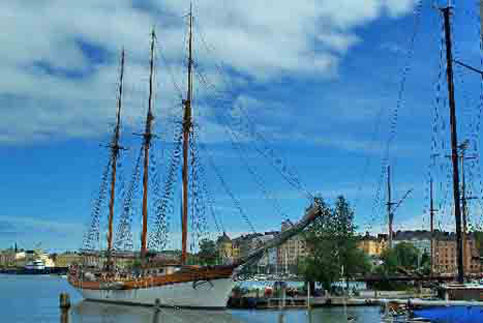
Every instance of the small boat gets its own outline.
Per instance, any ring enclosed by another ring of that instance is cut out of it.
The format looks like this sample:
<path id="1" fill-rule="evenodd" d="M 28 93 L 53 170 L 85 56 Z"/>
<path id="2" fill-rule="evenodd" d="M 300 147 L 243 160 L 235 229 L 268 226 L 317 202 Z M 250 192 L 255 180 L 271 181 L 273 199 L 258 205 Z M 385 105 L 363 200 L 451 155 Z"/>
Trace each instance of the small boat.
<path id="1" fill-rule="evenodd" d="M 37 271 L 41 271 L 45 270 L 46 267 L 44 262 L 40 259 L 36 259 L 27 263 L 24 267 L 25 270 Z"/>

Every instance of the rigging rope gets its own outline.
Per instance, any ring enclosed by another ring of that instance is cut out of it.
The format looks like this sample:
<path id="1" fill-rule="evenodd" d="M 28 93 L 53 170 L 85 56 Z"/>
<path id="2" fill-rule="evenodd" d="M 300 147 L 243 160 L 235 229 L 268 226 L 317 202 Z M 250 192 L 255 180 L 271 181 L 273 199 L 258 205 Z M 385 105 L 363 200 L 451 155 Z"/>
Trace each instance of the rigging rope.
<path id="1" fill-rule="evenodd" d="M 200 148 L 206 153 L 207 159 L 210 165 L 214 171 L 221 184 L 227 195 L 231 198 L 233 203 L 252 232 L 255 233 L 256 231 L 254 227 L 249 218 L 243 209 L 239 200 L 235 196 L 226 182 L 218 168 L 215 164 L 213 158 L 209 152 L 206 148 L 204 144 L 199 143 Z"/>
<path id="2" fill-rule="evenodd" d="M 293 169 L 288 167 L 284 162 L 282 158 L 278 156 L 273 147 L 271 147 L 267 140 L 254 126 L 255 123 L 246 110 L 241 105 L 237 105 L 238 109 L 242 114 L 236 113 L 232 109 L 231 118 L 232 122 L 239 132 L 243 132 L 251 138 L 255 140 L 255 144 L 252 146 L 259 154 L 261 156 L 268 160 L 270 164 L 282 177 L 286 182 L 298 191 L 309 200 L 313 200 L 313 195 L 306 189 Z M 199 73 L 199 77 L 201 81 L 207 88 L 211 88 L 221 94 L 222 92 L 217 90 L 215 86 L 203 75 Z M 232 132 L 237 133 L 228 122 L 221 121 L 225 127 L 228 127 Z M 243 122 L 242 115 L 248 120 L 248 122 Z M 215 112 L 215 117 L 220 121 L 219 117 Z M 220 100 L 219 103 L 225 103 Z"/>
<path id="3" fill-rule="evenodd" d="M 174 204 L 173 200 L 174 190 L 179 176 L 177 176 L 181 158 L 181 153 L 183 129 L 181 122 L 177 122 L 178 127 L 175 132 L 174 137 L 174 148 L 171 153 L 169 166 L 164 181 L 164 194 L 160 197 L 156 199 L 155 206 L 155 216 L 154 231 L 150 238 L 149 243 L 150 250 L 151 249 L 163 250 L 167 243 L 167 225 L 170 219 L 169 215 L 174 213 Z"/>
<path id="4" fill-rule="evenodd" d="M 159 46 L 160 48 L 159 52 L 162 59 L 162 60 L 166 66 L 166 68 L 169 74 L 174 87 L 175 87 L 175 89 L 178 93 L 179 98 L 181 101 L 183 97 L 183 93 L 179 85 L 177 84 L 176 79 L 173 72 L 170 64 L 169 64 L 167 59 L 163 53 L 161 46 L 158 44 L 157 43 L 158 48 Z"/>
<path id="5" fill-rule="evenodd" d="M 202 193 L 202 187 L 200 175 L 199 158 L 198 159 L 199 154 L 196 143 L 196 132 L 192 131 L 192 139 L 189 146 L 191 161 L 190 159 L 191 167 L 190 197 L 191 205 L 191 217 L 193 230 L 189 230 L 194 238 L 190 240 L 193 242 L 192 248 L 195 248 L 195 243 L 200 241 L 201 238 L 208 236 L 208 228 L 206 216 L 206 208 Z M 195 128 L 193 125 L 193 131 Z"/>
<path id="6" fill-rule="evenodd" d="M 222 120 L 224 116 L 223 117 L 218 114 L 214 114 L 217 120 L 217 122 L 225 126 L 223 128 L 227 135 L 229 139 L 234 150 L 237 152 L 245 167 L 248 171 L 256 184 L 257 184 L 265 198 L 271 201 L 276 212 L 281 215 L 286 219 L 288 219 L 288 215 L 283 211 L 280 204 L 278 200 L 274 195 L 270 193 L 265 184 L 266 181 L 260 173 L 256 171 L 255 167 L 251 166 L 248 161 L 246 154 L 247 152 L 240 143 L 241 141 L 237 133 L 228 125 L 228 121 Z M 197 69 L 197 74 L 202 84 L 206 86 L 205 81 L 200 71 Z"/>
<path id="7" fill-rule="evenodd" d="M 107 191 L 108 187 L 108 180 L 110 172 L 110 168 L 113 161 L 110 158 L 104 169 L 101 177 L 101 181 L 98 194 L 93 204 L 93 207 L 91 213 L 91 221 L 90 226 L 88 230 L 84 236 L 83 247 L 85 250 L 89 250 L 91 251 L 96 249 L 96 245 L 100 244 L 100 223 L 103 206 L 106 200 Z"/>
<path id="8" fill-rule="evenodd" d="M 310 200 L 313 200 L 313 196 L 302 183 L 299 178 L 294 169 L 285 165 L 282 158 L 278 156 L 273 148 L 269 144 L 267 140 L 255 127 L 255 123 L 243 106 L 238 105 L 238 108 L 246 118 L 248 122 L 244 125 L 240 114 L 237 115 L 237 119 L 233 118 L 235 125 L 239 126 L 241 130 L 249 134 L 249 137 L 255 139 L 255 143 L 262 143 L 262 147 L 253 146 L 261 155 L 268 160 L 274 169 L 293 187 Z M 212 89 L 218 97 L 219 102 L 223 102 L 224 95 L 229 95 L 233 96 L 233 88 L 226 78 L 227 73 L 224 69 L 222 63 L 220 64 L 214 63 L 215 68 L 225 86 L 226 90 L 220 90 L 202 74 L 200 77 L 207 87 Z M 202 28 L 198 25 L 197 30 L 203 46 L 208 53 L 214 55 L 214 47 L 208 45 L 202 32 Z M 232 117 L 236 115 L 232 112 Z"/>
<path id="9" fill-rule="evenodd" d="M 140 167 L 143 154 L 143 149 L 142 146 L 139 150 L 128 187 L 125 194 L 122 205 L 122 210 L 121 215 L 119 221 L 115 243 L 115 250 L 119 251 L 132 250 L 134 246 L 133 243 L 133 238 L 131 229 L 132 227 L 132 213 L 131 215 L 133 201 L 138 190 L 140 177 Z"/>
<path id="10" fill-rule="evenodd" d="M 208 205 L 209 210 L 214 222 L 217 232 L 219 233 L 226 232 L 222 222 L 218 218 L 214 209 L 214 200 L 213 196 L 208 188 L 207 183 L 206 176 L 206 172 L 202 162 L 200 158 L 197 158 L 197 174 L 199 179 L 199 183 L 198 187 L 202 186 L 201 187 L 202 191 L 201 195 L 204 200 Z M 197 143 L 198 141 L 198 131 L 193 131 L 193 148 L 197 156 L 200 156 Z M 197 123 L 193 124 L 194 129 L 200 129 Z"/>
<path id="11" fill-rule="evenodd" d="M 381 163 L 381 169 L 374 197 L 374 200 L 372 208 L 373 218 L 376 219 L 376 212 L 381 209 L 381 196 L 384 180 L 389 162 L 391 144 L 394 142 L 397 132 L 397 123 L 399 118 L 399 114 L 404 102 L 403 98 L 405 93 L 408 75 L 411 70 L 411 62 L 414 54 L 416 38 L 419 30 L 422 10 L 422 0 L 418 0 L 413 11 L 414 19 L 414 24 L 411 36 L 409 42 L 409 47 L 407 53 L 404 67 L 402 71 L 396 102 L 396 103 L 389 120 L 389 134 L 386 143 L 383 157 Z"/>

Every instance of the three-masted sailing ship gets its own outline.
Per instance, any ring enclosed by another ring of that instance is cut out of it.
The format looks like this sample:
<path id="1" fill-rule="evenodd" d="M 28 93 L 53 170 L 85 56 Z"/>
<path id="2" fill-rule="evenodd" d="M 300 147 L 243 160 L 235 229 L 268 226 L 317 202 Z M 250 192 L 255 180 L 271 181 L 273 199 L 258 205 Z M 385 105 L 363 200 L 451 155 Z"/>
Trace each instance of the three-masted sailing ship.
<path id="1" fill-rule="evenodd" d="M 182 174 L 183 189 L 182 202 L 182 249 L 180 262 L 172 264 L 158 264 L 151 262 L 147 244 L 148 228 L 148 174 L 152 133 L 154 88 L 154 58 L 155 36 L 154 29 L 151 35 L 150 58 L 149 99 L 142 146 L 143 170 L 142 228 L 140 258 L 140 266 L 130 269 L 121 269 L 116 267 L 113 245 L 113 230 L 117 159 L 122 148 L 119 143 L 122 106 L 124 62 L 124 51 L 122 51 L 117 106 L 116 124 L 111 144 L 109 206 L 106 260 L 101 268 L 96 268 L 87 264 L 70 267 L 68 282 L 79 291 L 85 299 L 100 301 L 122 303 L 153 304 L 157 302 L 164 306 L 204 308 L 225 308 L 234 280 L 234 276 L 243 265 L 262 257 L 267 250 L 277 246 L 301 231 L 320 215 L 319 207 L 315 202 L 301 220 L 295 225 L 233 264 L 208 266 L 194 265 L 187 265 L 188 215 L 188 182 L 190 162 L 188 158 L 190 139 L 193 130 L 192 113 L 193 73 L 192 45 L 193 41 L 193 17 L 190 9 L 189 22 L 189 47 L 187 96 L 183 101 L 184 111 L 183 120 L 182 153 L 183 157 Z"/>

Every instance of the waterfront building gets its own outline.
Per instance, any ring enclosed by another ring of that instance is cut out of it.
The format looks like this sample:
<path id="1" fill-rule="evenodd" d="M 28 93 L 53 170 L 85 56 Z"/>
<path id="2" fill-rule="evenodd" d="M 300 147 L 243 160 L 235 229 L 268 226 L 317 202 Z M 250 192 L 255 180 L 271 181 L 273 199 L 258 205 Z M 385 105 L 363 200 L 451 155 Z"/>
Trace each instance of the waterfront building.
<path id="1" fill-rule="evenodd" d="M 413 245 L 419 251 L 420 255 L 426 254 L 430 256 L 431 250 L 431 232 L 423 230 L 417 230 L 413 231 L 399 231 L 395 232 L 393 240 L 393 245 L 395 246 L 400 243 L 408 243 Z"/>
<path id="2" fill-rule="evenodd" d="M 222 263 L 232 263 L 233 261 L 233 245 L 232 241 L 225 232 L 217 239 L 216 245 L 217 247 L 218 257 Z"/>
<path id="3" fill-rule="evenodd" d="M 457 263 L 456 240 L 454 233 L 435 231 L 434 269 L 435 273 L 446 275 L 454 275 L 457 271 Z M 482 268 L 479 256 L 479 251 L 476 243 L 475 234 L 473 233 L 469 233 L 466 238 L 466 242 L 464 246 L 464 251 L 463 264 L 465 269 L 465 273 L 470 274 L 481 274 Z"/>
<path id="4" fill-rule="evenodd" d="M 235 238 L 233 241 L 232 239 L 232 255 L 234 262 L 238 260 L 240 257 L 240 246 L 238 242 Z"/>
<path id="5" fill-rule="evenodd" d="M 83 256 L 77 253 L 66 252 L 68 253 L 64 253 L 56 255 L 54 260 L 55 262 L 55 266 L 58 267 L 68 267 L 74 264 L 81 264 L 83 261 Z"/>
<path id="6" fill-rule="evenodd" d="M 268 272 L 273 272 L 278 260 L 278 252 L 277 248 L 272 248 L 267 250 L 267 251 L 263 256 L 258 263 L 258 265 L 267 268 Z"/>
<path id="7" fill-rule="evenodd" d="M 454 233 L 441 232 L 435 231 L 434 262 L 433 268 L 435 273 L 444 274 L 451 274 L 455 273 L 457 269 L 456 260 L 456 242 L 455 238 Z"/>
<path id="8" fill-rule="evenodd" d="M 387 239 L 387 234 L 380 234 L 376 237 L 377 236 L 372 236 L 367 232 L 363 237 L 361 237 L 357 244 L 358 248 L 365 252 L 368 255 L 372 257 L 380 257 L 382 253 L 388 246 Z"/>
<path id="9" fill-rule="evenodd" d="M 468 233 L 466 240 L 465 246 L 464 259 L 464 264 L 466 272 L 474 274 L 481 274 L 483 268 L 481 263 L 480 256 L 481 251 L 477 243 L 475 233 Z"/>
<path id="10" fill-rule="evenodd" d="M 275 231 L 272 232 L 258 233 L 243 235 L 232 240 L 229 243 L 227 239 L 222 236 L 217 240 L 223 239 L 225 243 L 217 243 L 220 247 L 218 250 L 220 255 L 231 255 L 231 259 L 234 263 L 241 258 L 246 256 L 255 249 L 260 247 L 268 241 L 274 238 L 279 232 Z M 276 266 L 277 253 L 275 247 L 262 257 L 258 263 L 259 266 Z"/>
<path id="11" fill-rule="evenodd" d="M 308 255 L 306 242 L 303 236 L 299 234 L 293 237 L 278 247 L 277 254 L 277 258 L 278 266 L 285 269 L 282 270 L 293 273 L 298 271 L 298 265 L 300 259 L 305 257 Z M 290 220 L 282 221 L 281 230 L 282 232 L 291 228 L 293 224 Z"/>
<path id="12" fill-rule="evenodd" d="M 266 251 L 258 262 L 259 267 L 263 272 L 268 273 L 275 272 L 277 264 L 278 255 L 277 252 L 277 248 L 272 248 Z M 252 244 L 254 248 L 258 248 L 264 245 L 268 241 L 274 238 L 279 232 L 265 232 L 262 236 L 258 236 L 254 238 Z"/>
<path id="13" fill-rule="evenodd" d="M 0 253 L 0 267 L 11 267 L 15 265 L 15 253 L 11 250 L 6 250 L 1 252 Z"/>
<path id="14" fill-rule="evenodd" d="M 237 242 L 239 246 L 239 252 L 240 258 L 246 257 L 257 245 L 255 240 L 253 240 L 257 237 L 263 235 L 260 233 L 251 233 L 253 234 L 242 235 L 242 236 L 238 238 Z"/>

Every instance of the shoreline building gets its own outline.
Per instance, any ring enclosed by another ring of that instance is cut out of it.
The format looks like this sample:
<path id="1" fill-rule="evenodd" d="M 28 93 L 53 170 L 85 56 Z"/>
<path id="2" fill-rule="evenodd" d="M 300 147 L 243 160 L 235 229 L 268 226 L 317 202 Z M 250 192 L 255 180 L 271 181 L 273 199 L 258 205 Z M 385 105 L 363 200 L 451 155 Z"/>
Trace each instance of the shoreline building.
<path id="1" fill-rule="evenodd" d="M 222 264 L 230 264 L 234 262 L 233 251 L 233 242 L 225 232 L 223 232 L 223 234 L 217 239 L 216 244 L 218 257 Z"/>
<path id="2" fill-rule="evenodd" d="M 455 233 L 451 232 L 452 233 L 436 231 L 435 233 L 434 272 L 445 275 L 454 275 L 457 271 L 457 267 L 456 258 L 457 254 L 456 249 L 456 240 Z M 475 233 L 472 232 L 467 234 L 466 241 L 464 248 L 464 252 L 463 263 L 466 274 L 481 274 L 482 270 L 482 266 L 479 255 L 480 255 L 480 251 L 477 246 Z"/>
<path id="3" fill-rule="evenodd" d="M 306 257 L 308 254 L 307 245 L 305 240 L 303 236 L 299 234 L 295 236 L 288 240 L 277 249 L 277 263 L 279 267 L 279 271 L 286 273 L 298 273 L 300 259 Z M 281 225 L 281 232 L 290 229 L 294 224 L 289 220 L 284 220 Z"/>
<path id="4" fill-rule="evenodd" d="M 444 232 L 436 230 L 433 237 L 434 241 L 433 250 L 433 272 L 442 275 L 455 275 L 457 271 L 456 256 L 457 258 L 456 247 L 456 238 L 454 232 Z M 423 230 L 416 230 L 414 231 L 398 231 L 394 233 L 393 245 L 396 246 L 401 243 L 408 243 L 414 246 L 418 250 L 421 257 L 425 252 L 429 257 L 431 254 L 431 232 Z M 483 268 L 480 258 L 480 252 L 475 233 L 473 232 L 467 234 L 465 242 L 463 262 L 466 274 L 480 276 Z M 384 250 L 388 247 L 387 238 L 387 234 L 380 234 L 376 236 L 367 233 L 358 240 L 357 247 L 373 258 L 380 258 Z"/>
<path id="5" fill-rule="evenodd" d="M 400 243 L 408 243 L 413 245 L 419 251 L 421 256 L 426 253 L 427 255 L 431 255 L 431 232 L 424 230 L 418 230 L 412 231 L 409 230 L 405 231 L 399 231 L 395 232 L 393 240 L 393 245 L 395 246 Z"/>
<path id="6" fill-rule="evenodd" d="M 372 257 L 380 257 L 383 251 L 387 248 L 388 244 L 387 234 L 379 234 L 376 236 L 372 236 L 369 232 L 365 232 L 367 233 L 361 237 L 356 246 L 368 255 Z"/>

